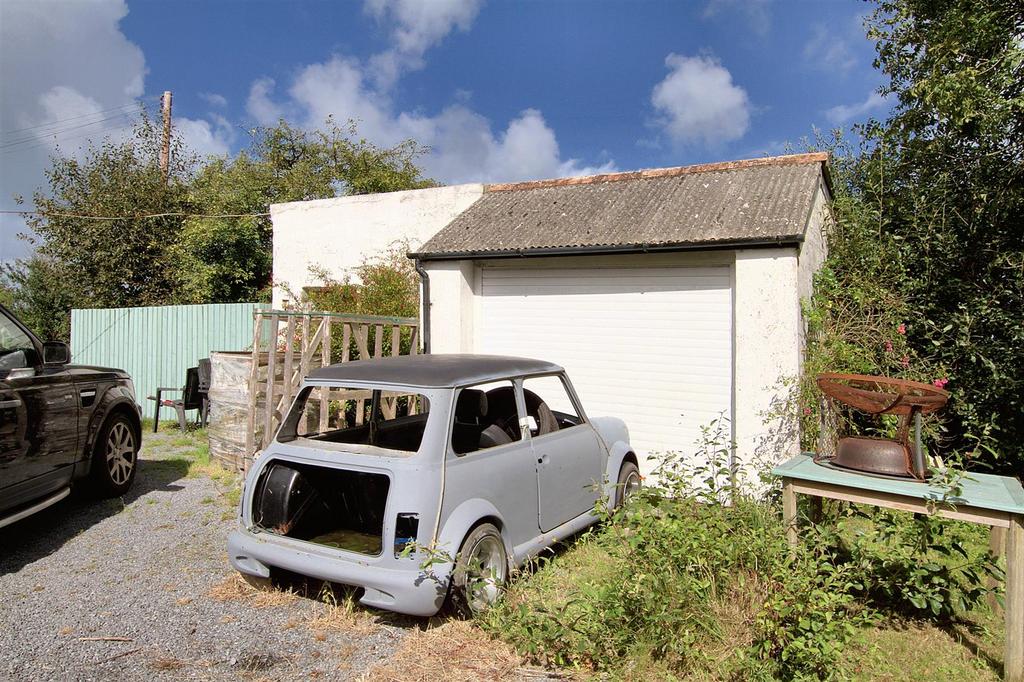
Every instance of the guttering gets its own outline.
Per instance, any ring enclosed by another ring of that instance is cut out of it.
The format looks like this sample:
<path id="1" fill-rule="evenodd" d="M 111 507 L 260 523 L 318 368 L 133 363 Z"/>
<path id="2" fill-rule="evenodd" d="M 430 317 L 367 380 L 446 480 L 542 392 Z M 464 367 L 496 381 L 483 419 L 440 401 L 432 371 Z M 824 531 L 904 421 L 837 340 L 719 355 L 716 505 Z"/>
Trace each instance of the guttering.
<path id="1" fill-rule="evenodd" d="M 430 282 L 428 273 L 422 266 L 420 257 L 415 254 L 408 254 L 409 257 L 414 259 L 416 272 L 420 275 L 422 283 L 422 326 L 421 335 L 423 342 L 423 350 L 424 354 L 430 354 L 430 312 L 431 308 L 430 289 Z"/>
<path id="2" fill-rule="evenodd" d="M 509 250 L 490 250 L 439 252 L 422 252 L 409 255 L 417 261 L 417 272 L 421 272 L 420 262 L 426 260 L 447 260 L 517 258 L 556 256 L 633 254 L 645 253 L 723 250 L 742 248 L 762 248 L 798 246 L 803 242 L 803 235 L 792 235 L 769 239 L 758 239 L 726 240 L 711 242 L 697 242 L 650 244 L 578 246 L 537 248 Z"/>

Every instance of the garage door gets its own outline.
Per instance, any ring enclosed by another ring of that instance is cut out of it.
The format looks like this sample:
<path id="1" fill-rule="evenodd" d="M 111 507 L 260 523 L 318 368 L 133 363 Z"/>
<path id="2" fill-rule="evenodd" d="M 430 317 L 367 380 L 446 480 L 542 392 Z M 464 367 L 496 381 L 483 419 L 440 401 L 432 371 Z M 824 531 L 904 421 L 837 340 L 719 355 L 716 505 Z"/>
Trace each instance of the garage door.
<path id="1" fill-rule="evenodd" d="M 482 267 L 477 352 L 523 356 L 553 361 L 565 367 L 589 416 L 618 416 L 627 422 L 632 443 L 642 457 L 662 451 L 692 452 L 702 428 L 723 413 L 730 417 L 732 352 L 730 271 L 728 267 L 700 267 L 556 269 Z"/>

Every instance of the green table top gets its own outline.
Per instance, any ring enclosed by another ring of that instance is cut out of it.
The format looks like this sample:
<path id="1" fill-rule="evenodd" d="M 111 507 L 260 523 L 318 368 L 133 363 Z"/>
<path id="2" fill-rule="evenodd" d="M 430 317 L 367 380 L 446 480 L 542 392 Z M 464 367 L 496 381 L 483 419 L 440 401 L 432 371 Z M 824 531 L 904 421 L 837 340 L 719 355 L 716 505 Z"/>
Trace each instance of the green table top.
<path id="1" fill-rule="evenodd" d="M 871 491 L 888 493 L 927 500 L 942 501 L 943 491 L 927 483 L 908 480 L 901 480 L 878 477 L 816 464 L 811 453 L 804 453 L 793 457 L 774 468 L 772 472 L 775 476 L 830 484 Z M 950 504 L 1024 515 L 1024 489 L 1017 478 L 970 472 L 963 478 L 961 496 L 945 498 Z"/>

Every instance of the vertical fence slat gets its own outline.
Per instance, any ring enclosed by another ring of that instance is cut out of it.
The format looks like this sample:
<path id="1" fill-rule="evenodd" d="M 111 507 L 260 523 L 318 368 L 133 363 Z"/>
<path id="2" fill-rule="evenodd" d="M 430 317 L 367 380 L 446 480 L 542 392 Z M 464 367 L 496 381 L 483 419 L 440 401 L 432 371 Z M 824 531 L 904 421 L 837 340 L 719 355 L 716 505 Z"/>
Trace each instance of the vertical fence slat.
<path id="1" fill-rule="evenodd" d="M 278 329 L 279 325 L 279 316 L 275 314 L 270 314 L 270 332 L 268 350 L 267 375 L 265 395 L 264 428 L 262 442 L 264 448 L 269 444 L 272 436 L 274 405 L 273 399 L 274 393 L 274 385 L 276 370 Z"/>

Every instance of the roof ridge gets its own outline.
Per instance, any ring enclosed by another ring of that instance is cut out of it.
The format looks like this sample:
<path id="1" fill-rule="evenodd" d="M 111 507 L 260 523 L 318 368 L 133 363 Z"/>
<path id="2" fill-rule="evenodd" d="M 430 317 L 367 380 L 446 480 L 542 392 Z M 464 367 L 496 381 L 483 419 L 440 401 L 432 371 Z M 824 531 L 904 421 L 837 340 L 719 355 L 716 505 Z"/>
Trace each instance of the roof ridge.
<path id="1" fill-rule="evenodd" d="M 827 152 L 804 153 L 722 162 L 718 162 L 684 166 L 602 174 L 587 176 L 539 180 L 510 183 L 484 184 L 484 192 L 500 192 L 580 185 L 677 176 L 710 172 L 736 170 L 755 167 L 796 165 L 816 163 L 828 163 L 829 157 Z"/>

